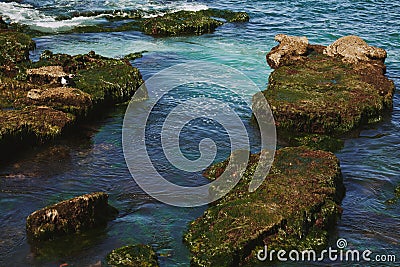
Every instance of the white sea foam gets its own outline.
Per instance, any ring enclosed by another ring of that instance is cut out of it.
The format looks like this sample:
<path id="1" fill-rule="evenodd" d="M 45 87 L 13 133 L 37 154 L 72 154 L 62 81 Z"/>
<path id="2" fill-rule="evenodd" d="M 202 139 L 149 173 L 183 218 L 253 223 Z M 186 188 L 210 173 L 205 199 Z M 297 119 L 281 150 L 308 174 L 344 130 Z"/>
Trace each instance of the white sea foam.
<path id="1" fill-rule="evenodd" d="M 60 21 L 51 16 L 45 14 L 36 9 L 32 6 L 28 4 L 8 3 L 0 3 L 0 15 L 12 22 L 24 24 L 29 25 L 32 29 L 44 32 L 59 32 L 66 31 L 78 26 L 95 24 L 98 19 L 102 17 L 102 15 L 91 17 L 76 17 L 69 19 Z"/>
<path id="2" fill-rule="evenodd" d="M 37 9 L 33 5 L 27 4 L 22 4 L 13 2 L 7 3 L 0 2 L 0 15 L 13 22 L 29 25 L 32 29 L 44 32 L 61 32 L 70 30 L 78 26 L 86 26 L 99 23 L 106 14 L 102 14 L 95 16 L 88 16 L 90 17 L 81 16 L 63 20 L 57 20 L 55 16 L 48 15 Z M 109 1 L 99 1 L 96 6 L 93 1 L 82 1 L 75 5 L 71 2 L 68 3 L 68 9 L 64 4 L 60 7 L 60 3 L 54 5 L 53 8 L 61 10 L 68 10 L 68 12 L 80 11 L 103 10 L 142 10 L 146 15 L 143 17 L 151 17 L 164 14 L 167 12 L 176 12 L 181 10 L 190 11 L 196 11 L 208 9 L 208 5 L 184 2 L 157 3 L 150 1 L 145 1 L 145 3 L 141 3 L 136 1 L 107 0 Z M 82 10 L 82 6 L 87 2 L 87 9 Z M 51 5 L 47 2 L 46 9 L 49 9 Z M 57 14 L 57 16 L 62 15 L 66 15 L 64 14 Z"/>

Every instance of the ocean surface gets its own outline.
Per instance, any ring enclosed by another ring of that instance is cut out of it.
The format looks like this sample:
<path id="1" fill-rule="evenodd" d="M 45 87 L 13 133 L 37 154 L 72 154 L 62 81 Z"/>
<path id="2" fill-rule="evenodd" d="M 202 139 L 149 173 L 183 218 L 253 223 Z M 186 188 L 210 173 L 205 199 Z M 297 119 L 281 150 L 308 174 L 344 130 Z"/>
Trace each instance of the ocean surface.
<path id="1" fill-rule="evenodd" d="M 358 35 L 372 45 L 384 48 L 388 52 L 387 75 L 400 89 L 400 2 L 385 0 L 336 0 L 330 1 L 310 0 L 288 1 L 279 0 L 259 1 L 228 0 L 224 1 L 191 1 L 85 0 L 79 1 L 23 0 L 18 2 L 0 1 L 0 15 L 9 21 L 23 23 L 46 34 L 35 39 L 38 49 L 31 53 L 32 60 L 37 60 L 43 50 L 73 54 L 87 53 L 92 50 L 107 57 L 119 57 L 134 52 L 146 51 L 141 58 L 132 63 L 139 68 L 145 80 L 167 67 L 194 60 L 223 64 L 243 72 L 262 90 L 266 88 L 270 71 L 264 56 L 275 45 L 274 36 L 279 33 L 307 36 L 310 42 L 327 45 L 344 35 Z M 66 263 L 70 266 L 88 266 L 98 263 L 113 249 L 127 244 L 150 243 L 158 253 L 161 266 L 189 266 L 189 253 L 182 241 L 182 236 L 189 222 L 201 215 L 207 207 L 181 208 L 165 205 L 151 198 L 139 188 L 132 178 L 126 165 L 121 142 L 122 126 L 126 105 L 120 105 L 94 123 L 83 125 L 79 130 L 56 143 L 27 152 L 17 159 L 0 168 L 0 266 L 57 266 Z M 397 263 L 370 262 L 367 266 L 400 266 L 400 204 L 388 206 L 383 202 L 393 196 L 394 187 L 400 183 L 400 100 L 397 89 L 394 99 L 394 109 L 382 122 L 362 129 L 359 137 L 346 139 L 344 148 L 338 152 L 347 191 L 342 204 L 343 215 L 333 233 L 331 241 L 333 248 L 338 238 L 345 238 L 349 249 L 370 250 L 377 254 L 397 256 Z M 108 33 L 68 34 L 62 33 L 79 26 L 105 23 L 104 13 L 113 10 L 129 11 L 138 10 L 146 16 L 181 10 L 199 10 L 208 8 L 217 8 L 249 12 L 251 19 L 248 23 L 222 25 L 212 34 L 190 37 L 152 38 L 135 31 Z M 110 194 L 110 203 L 120 211 L 118 218 L 108 224 L 107 228 L 82 235 L 74 240 L 64 239 L 40 248 L 29 246 L 25 233 L 25 219 L 33 211 L 68 198 L 93 191 L 104 191 Z M 206 183 L 200 172 L 189 175 L 172 168 L 159 150 L 156 135 L 163 121 L 156 119 L 164 116 L 183 99 L 190 97 L 185 90 L 175 90 L 160 100 L 154 112 L 154 127 L 148 130 L 149 151 L 154 164 L 175 182 L 188 181 L 195 186 Z M 222 160 L 230 153 L 229 138 L 221 126 L 200 118 L 193 126 L 184 128 L 180 140 L 181 149 L 186 156 L 193 159 L 199 157 L 199 141 L 210 137 L 219 146 L 215 161 Z M 214 87 L 210 95 L 231 104 L 245 125 L 252 144 L 253 151 L 257 151 L 260 136 L 256 129 L 249 124 L 251 110 L 241 101 L 222 88 Z M 365 263 L 337 262 L 329 266 L 366 266 Z M 304 263 L 286 263 L 275 263 L 276 266 L 303 266 Z M 256 91 L 250 90 L 242 93 L 249 99 Z M 86 11 L 97 11 L 96 15 L 88 16 Z M 327 262 L 306 265 L 327 266 Z"/>

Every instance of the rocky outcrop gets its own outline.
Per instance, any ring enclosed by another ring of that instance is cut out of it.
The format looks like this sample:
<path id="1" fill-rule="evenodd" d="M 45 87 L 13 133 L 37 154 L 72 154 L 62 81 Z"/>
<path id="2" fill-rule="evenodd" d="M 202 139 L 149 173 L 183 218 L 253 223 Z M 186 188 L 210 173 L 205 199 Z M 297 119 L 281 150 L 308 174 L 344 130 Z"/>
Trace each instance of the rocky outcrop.
<path id="1" fill-rule="evenodd" d="M 382 120 L 384 113 L 391 110 L 394 90 L 394 83 L 385 76 L 385 66 L 382 59 L 373 59 L 351 63 L 345 58 L 337 55 L 333 57 L 323 53 L 327 48 L 322 46 L 308 45 L 307 53 L 302 55 L 292 54 L 285 60 L 271 66 L 276 68 L 270 75 L 268 89 L 254 96 L 253 101 L 253 109 L 262 108 L 258 99 L 266 97 L 273 113 L 278 131 L 291 133 L 320 134 L 335 136 L 347 133 L 369 123 L 374 123 Z M 280 45 L 271 51 L 279 49 Z"/>
<path id="2" fill-rule="evenodd" d="M 344 195 L 344 189 L 338 160 L 332 153 L 301 147 L 278 149 L 270 172 L 261 186 L 253 193 L 248 192 L 248 186 L 258 162 L 259 154 L 251 155 L 249 163 L 242 179 L 237 186 L 224 197 L 209 207 L 202 216 L 191 223 L 184 239 L 192 254 L 191 266 L 240 266 L 246 263 L 257 262 L 257 251 L 266 245 L 270 251 L 284 249 L 288 251 L 295 249 L 301 251 L 307 249 L 322 249 L 327 245 L 328 239 L 327 229 L 334 224 L 341 213 L 340 202 Z M 210 167 L 204 174 L 213 180 L 222 173 L 227 164 L 227 161 Z"/>
<path id="3" fill-rule="evenodd" d="M 355 63 L 362 61 L 381 60 L 383 63 L 387 56 L 385 49 L 370 46 L 361 38 L 357 36 L 346 36 L 341 38 L 340 38 L 330 45 L 324 49 L 324 54 L 333 57 L 337 56 L 341 57 L 344 62 Z"/>
<path id="4" fill-rule="evenodd" d="M 29 57 L 29 51 L 35 47 L 35 43 L 25 34 L 7 30 L 0 34 L 0 111 L 2 115 L 0 121 L 0 149 L 21 146 L 25 144 L 43 143 L 61 135 L 67 126 L 73 126 L 76 122 L 81 121 L 111 105 L 128 101 L 143 82 L 139 70 L 133 67 L 127 59 L 115 59 L 103 57 L 92 51 L 87 54 L 73 56 L 65 54 L 54 54 L 50 51 L 44 51 L 38 62 L 30 62 Z"/>
<path id="5" fill-rule="evenodd" d="M 148 245 L 139 244 L 137 245 L 132 245 L 119 248 L 114 250 L 107 255 L 106 261 L 109 266 L 113 266 L 130 267 L 128 266 L 137 267 L 158 267 L 157 256 L 152 247 Z"/>
<path id="6" fill-rule="evenodd" d="M 302 56 L 306 55 L 308 51 L 308 39 L 305 37 L 290 36 L 282 34 L 275 35 L 275 41 L 278 41 L 280 44 L 272 49 L 267 55 L 267 61 L 270 66 L 275 69 L 282 65 L 288 64 L 289 62 L 298 60 L 302 59 Z"/>
<path id="7" fill-rule="evenodd" d="M 145 19 L 141 22 L 141 29 L 145 34 L 157 36 L 197 35 L 214 32 L 217 27 L 222 25 L 226 22 L 245 22 L 249 20 L 248 14 L 244 12 L 234 12 L 226 10 L 208 9 L 209 10 L 191 11 L 180 11 L 159 16 Z"/>
<path id="8" fill-rule="evenodd" d="M 108 195 L 105 193 L 99 192 L 84 195 L 67 200 L 34 212 L 28 216 L 26 223 L 27 236 L 34 241 L 40 240 L 41 241 L 54 239 L 61 236 L 69 234 L 77 233 L 98 227 L 105 226 L 110 219 L 114 219 L 119 211 L 109 205 L 108 204 Z"/>
<path id="9" fill-rule="evenodd" d="M 72 123 L 75 117 L 71 114 L 69 114 L 55 110 L 46 106 L 32 106 L 17 110 L 0 110 L 0 146 L 7 151 L 13 151 L 7 149 L 18 145 L 22 142 L 26 142 L 30 144 L 35 143 L 41 143 L 54 138 L 60 135 L 63 129 Z"/>

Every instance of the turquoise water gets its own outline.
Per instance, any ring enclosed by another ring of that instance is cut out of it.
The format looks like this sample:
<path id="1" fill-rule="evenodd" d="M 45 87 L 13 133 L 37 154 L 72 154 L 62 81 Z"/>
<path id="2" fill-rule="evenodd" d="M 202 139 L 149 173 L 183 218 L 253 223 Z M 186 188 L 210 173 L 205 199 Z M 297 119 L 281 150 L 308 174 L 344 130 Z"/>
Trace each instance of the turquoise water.
<path id="1" fill-rule="evenodd" d="M 311 43 L 329 44 L 341 36 L 353 34 L 361 36 L 370 44 L 384 48 L 388 52 L 387 65 L 387 74 L 400 89 L 400 2 L 379 0 L 349 1 L 341 0 L 329 1 L 304 0 L 298 1 L 150 1 L 36 1 L 30 0 L 21 4 L 0 2 L 0 14 L 13 20 L 26 23 L 49 34 L 36 39 L 38 49 L 31 54 L 35 60 L 44 49 L 71 54 L 86 53 L 92 49 L 105 56 L 117 57 L 134 52 L 147 51 L 142 58 L 134 62 L 146 80 L 159 71 L 171 66 L 191 60 L 203 60 L 210 63 L 221 63 L 240 70 L 253 80 L 261 89 L 265 89 L 271 70 L 265 62 L 265 54 L 275 45 L 274 36 L 279 33 L 307 36 Z M 98 122 L 82 127 L 76 134 L 47 147 L 33 150 L 0 169 L 0 226 L 0 266 L 56 266 L 65 262 L 73 266 L 88 266 L 102 260 L 107 253 L 115 247 L 138 242 L 152 244 L 160 256 L 160 266 L 189 266 L 189 253 L 181 241 L 188 222 L 200 216 L 206 207 L 192 208 L 177 208 L 161 204 L 145 194 L 133 181 L 126 166 L 121 145 L 122 122 L 125 110 L 125 106 L 120 106 Z M 343 215 L 332 236 L 332 244 L 339 238 L 345 238 L 352 249 L 369 249 L 378 254 L 395 254 L 400 260 L 400 229 L 399 204 L 389 207 L 384 204 L 385 200 L 392 197 L 394 188 L 400 181 L 400 100 L 397 93 L 394 99 L 394 109 L 383 122 L 363 130 L 358 138 L 350 138 L 346 140 L 344 149 L 337 154 L 340 159 L 347 192 L 343 204 Z M 193 37 L 153 38 L 134 31 L 118 33 L 61 34 L 74 26 L 101 23 L 105 20 L 101 17 L 84 17 L 61 21 L 54 18 L 77 11 L 120 9 L 139 9 L 145 12 L 162 12 L 166 10 L 196 10 L 211 7 L 247 11 L 251 17 L 250 23 L 240 24 L 225 24 L 212 34 Z M 35 252 L 27 243 L 25 235 L 25 219 L 32 211 L 66 198 L 97 190 L 109 192 L 111 204 L 120 209 L 120 216 L 103 230 L 81 238 L 86 242 L 73 242 L 64 239 L 48 246 L 63 248 L 57 250 L 43 249 Z M 195 138 L 184 138 L 183 150 L 198 146 L 198 141 L 214 132 L 213 139 L 222 147 L 217 156 L 219 160 L 229 154 L 226 135 L 220 127 L 199 122 L 194 132 L 187 132 Z M 242 106 L 222 90 L 216 90 L 216 94 L 237 106 L 239 115 L 246 124 L 250 116 L 250 110 Z M 198 172 L 189 177 L 174 173 L 177 179 L 190 179 L 196 185 L 206 183 Z M 259 138 L 256 129 L 246 125 L 256 151 Z M 173 94 L 164 101 L 166 106 L 179 100 L 179 94 Z M 164 167 L 165 158 L 154 156 L 152 160 Z M 375 263 L 371 266 L 395 266 L 399 263 Z M 351 263 L 338 263 L 337 266 L 355 266 Z M 245 92 L 250 98 L 255 91 Z M 370 138 L 379 134 L 380 138 Z M 282 263 L 277 266 L 290 265 Z"/>

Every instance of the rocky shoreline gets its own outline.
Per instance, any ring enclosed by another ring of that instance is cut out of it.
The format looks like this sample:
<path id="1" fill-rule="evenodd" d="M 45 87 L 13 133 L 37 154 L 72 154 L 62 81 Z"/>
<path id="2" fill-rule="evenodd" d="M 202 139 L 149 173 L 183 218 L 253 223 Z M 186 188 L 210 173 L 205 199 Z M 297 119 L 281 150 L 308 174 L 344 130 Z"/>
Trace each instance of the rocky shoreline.
<path id="1" fill-rule="evenodd" d="M 129 101 L 138 88 L 143 82 L 139 70 L 133 67 L 127 59 L 115 59 L 103 57 L 92 51 L 87 54 L 73 56 L 65 54 L 54 54 L 50 51 L 44 51 L 37 63 L 29 60 L 29 51 L 35 48 L 35 44 L 30 37 L 24 34 L 7 29 L 3 29 L 0 35 L 0 99 L 0 150 L 15 151 L 15 147 L 23 148 L 29 145 L 43 144 L 60 136 L 70 128 L 93 115 L 116 104 Z"/>
<path id="2" fill-rule="evenodd" d="M 321 250 L 327 246 L 330 230 L 336 223 L 342 212 L 340 205 L 345 193 L 339 161 L 331 151 L 337 151 L 343 144 L 341 137 L 365 125 L 381 121 L 384 114 L 392 109 L 394 83 L 385 76 L 385 64 L 386 52 L 382 49 L 370 46 L 357 36 L 343 37 L 329 46 L 311 45 L 305 37 L 277 35 L 276 40 L 280 43 L 267 54 L 267 62 L 274 70 L 270 76 L 267 90 L 254 96 L 252 109 L 259 110 L 258 98 L 266 98 L 271 106 L 281 142 L 288 146 L 277 151 L 274 163 L 264 182 L 258 190 L 252 193 L 248 192 L 248 184 L 258 163 L 258 154 L 251 155 L 244 177 L 234 189 L 220 200 L 210 206 L 203 215 L 190 224 L 184 239 L 192 255 L 191 266 L 236 266 L 256 264 L 257 251 L 265 246 L 274 249 Z M 29 51 L 35 48 L 35 44 L 29 36 L 9 29 L 5 25 L 0 32 L 0 149 L 8 150 L 16 145 L 21 146 L 42 144 L 61 136 L 67 130 L 103 108 L 129 101 L 143 81 L 139 70 L 131 65 L 129 61 L 140 55 L 132 55 L 124 59 L 114 59 L 101 56 L 92 51 L 87 54 L 73 56 L 45 51 L 38 62 L 29 61 Z M 26 227 L 31 246 L 66 235 L 71 235 L 105 225 L 108 220 L 115 218 L 117 211 L 107 204 L 108 195 L 104 193 L 93 193 L 61 202 L 33 213 L 27 219 Z M 129 26 L 156 37 L 211 33 L 219 26 L 225 23 L 249 21 L 246 13 L 215 10 L 193 12 L 183 11 L 143 20 Z M 104 260 L 112 266 L 158 266 L 156 254 L 149 245 L 131 245 L 112 251 Z M 210 179 L 216 179 L 226 165 L 225 161 L 208 168 L 204 175 Z M 76 29 L 83 32 L 96 31 L 95 27 Z M 399 199 L 397 188 L 393 199 L 388 201 L 389 205 Z"/>
<path id="3" fill-rule="evenodd" d="M 382 49 L 369 46 L 360 37 L 348 36 L 339 39 L 328 47 L 317 45 L 309 45 L 306 37 L 297 37 L 278 34 L 275 39 L 280 43 L 267 54 L 267 62 L 274 70 L 270 76 L 267 90 L 253 96 L 253 111 L 260 115 L 264 96 L 270 105 L 278 132 L 278 138 L 288 146 L 277 151 L 272 167 L 263 184 L 253 193 L 248 192 L 247 185 L 258 163 L 257 154 L 252 155 L 244 176 L 237 186 L 222 199 L 211 205 L 201 217 L 191 223 L 184 239 L 192 254 L 191 266 L 250 266 L 257 265 L 257 252 L 267 246 L 269 250 L 309 250 L 320 251 L 327 246 L 330 231 L 342 214 L 340 204 L 345 192 L 338 159 L 330 151 L 339 150 L 344 143 L 338 138 L 367 124 L 379 122 L 384 114 L 391 110 L 395 84 L 384 75 L 386 68 L 384 64 L 387 52 Z M 211 166 L 204 175 L 214 180 L 224 171 L 227 161 Z M 392 204 L 397 200 L 397 196 L 387 202 Z"/>

